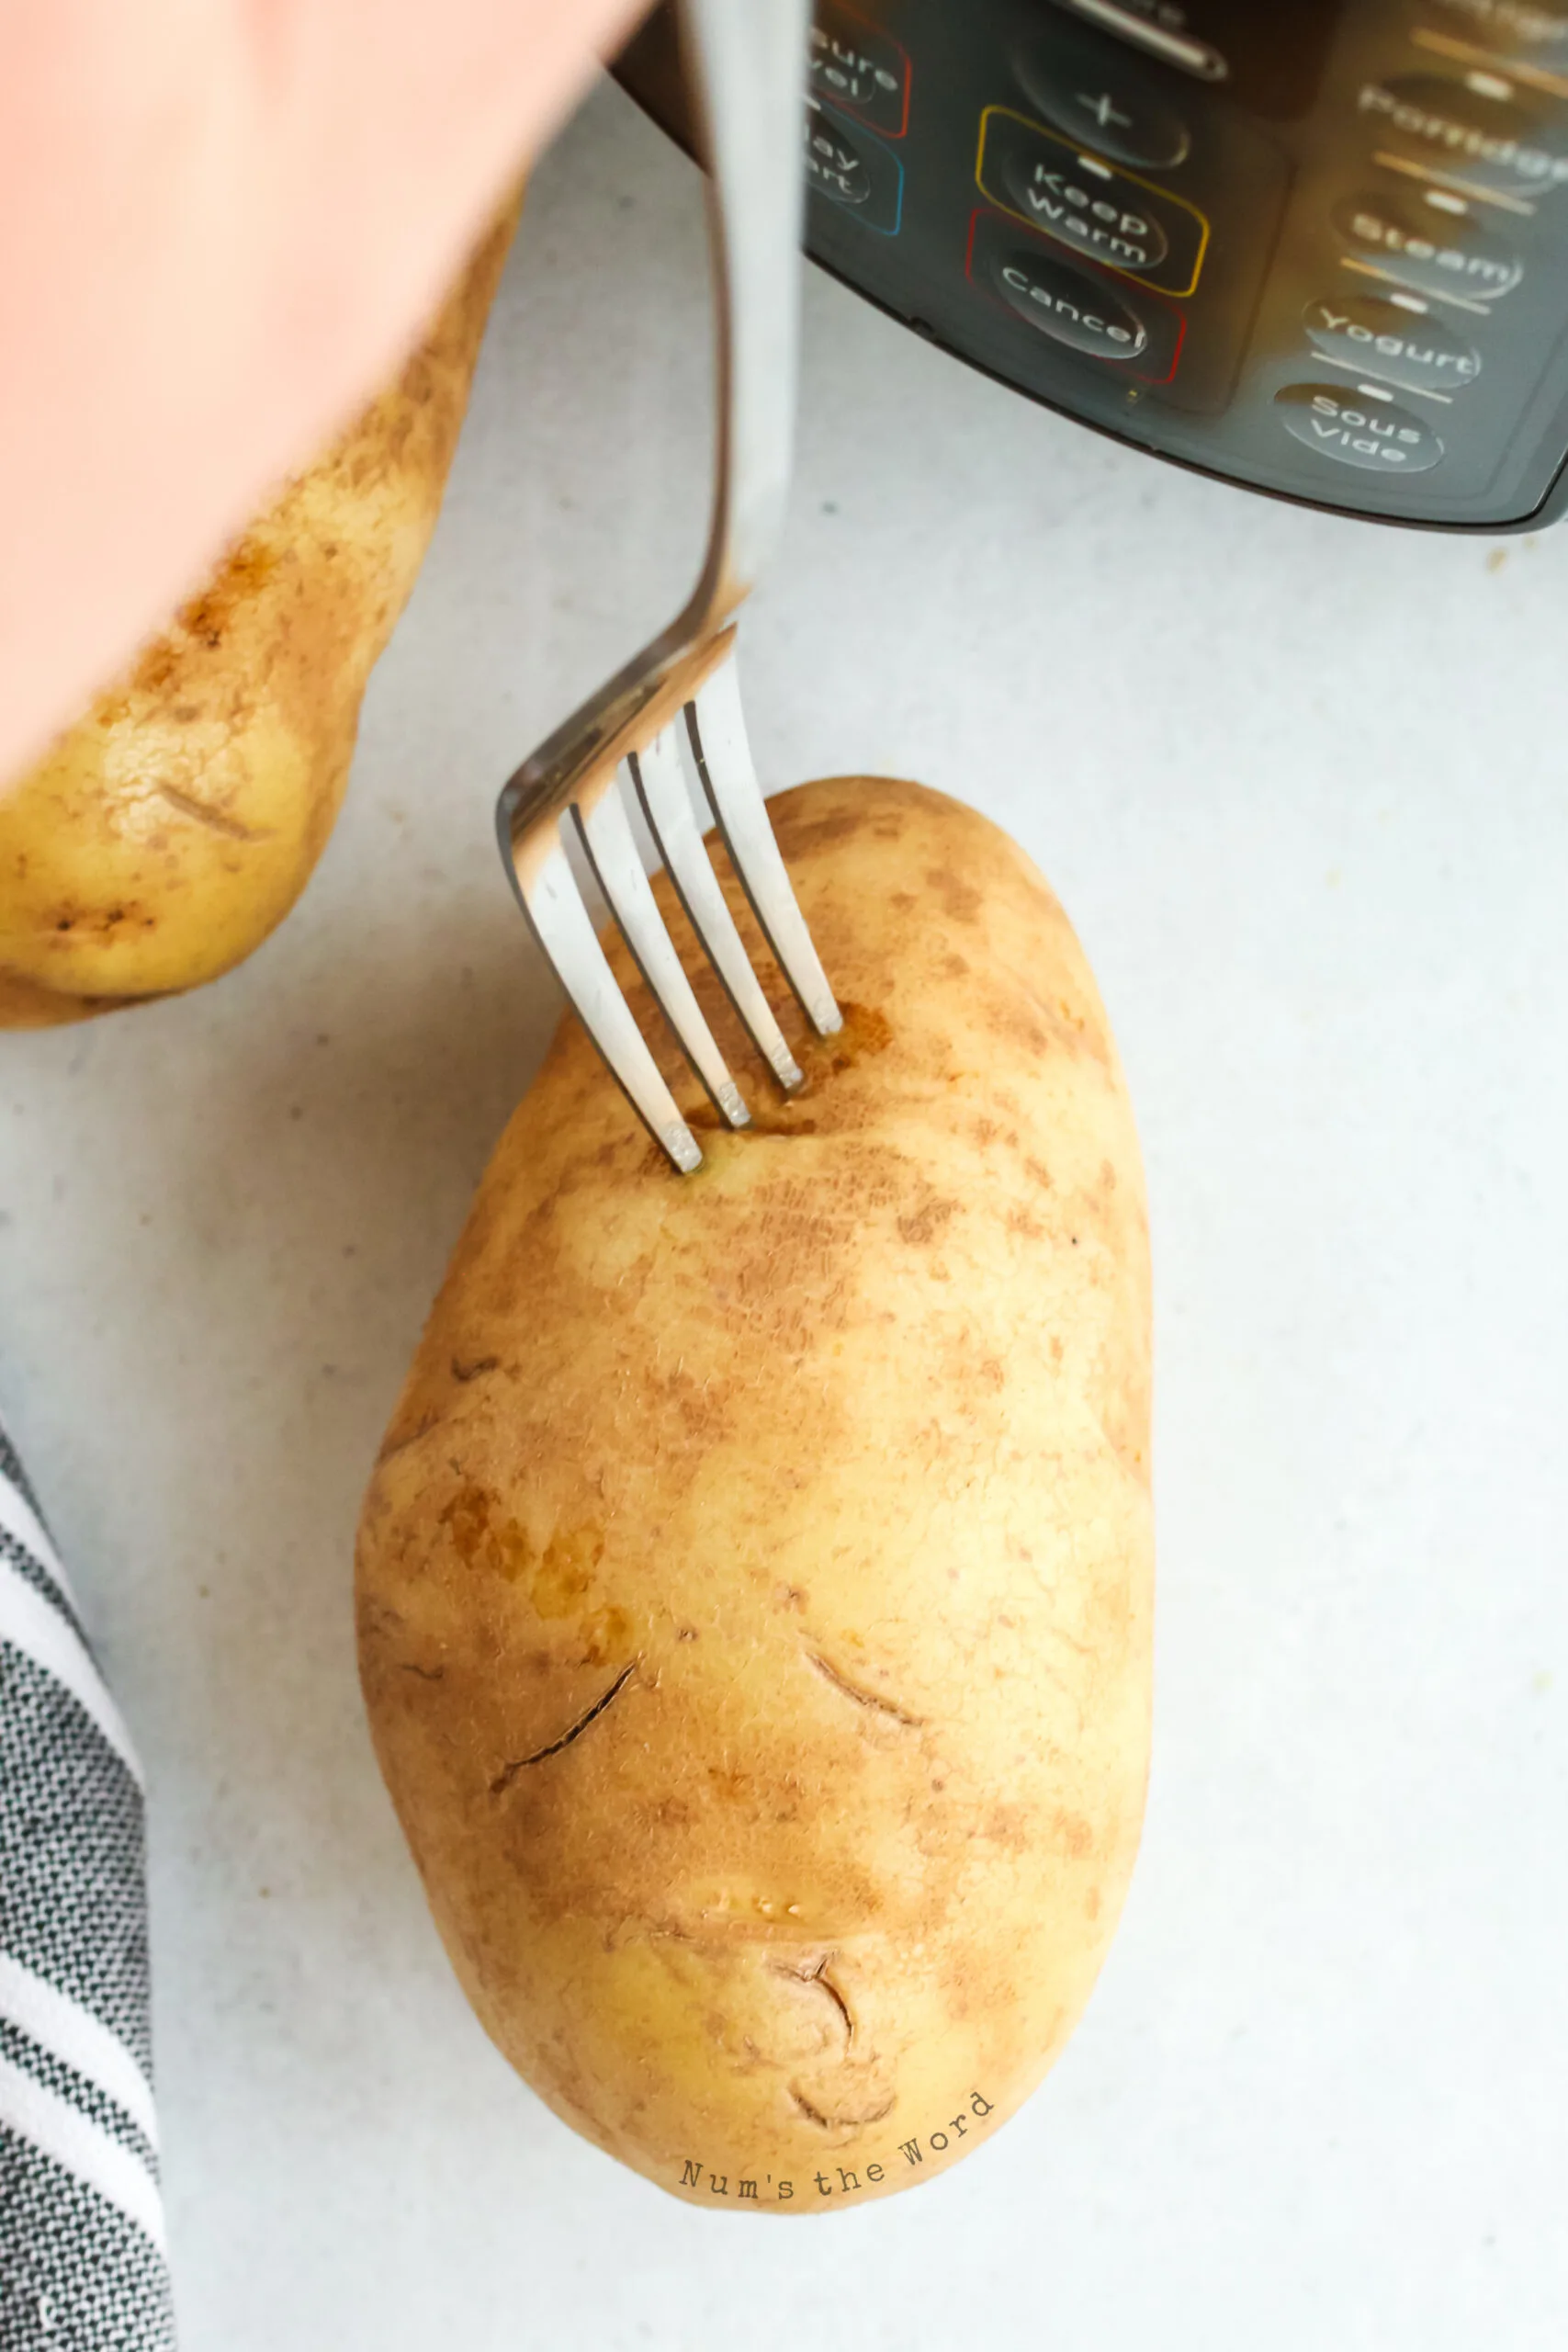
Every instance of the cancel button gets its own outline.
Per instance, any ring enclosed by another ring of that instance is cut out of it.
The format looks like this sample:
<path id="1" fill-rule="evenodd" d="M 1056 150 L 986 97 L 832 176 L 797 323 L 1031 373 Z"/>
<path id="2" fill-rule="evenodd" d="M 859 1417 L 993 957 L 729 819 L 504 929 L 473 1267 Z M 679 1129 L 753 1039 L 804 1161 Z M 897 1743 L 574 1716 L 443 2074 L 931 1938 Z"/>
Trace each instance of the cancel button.
<path id="1" fill-rule="evenodd" d="M 999 253 L 992 263 L 992 277 L 998 290 L 1018 314 L 1052 339 L 1077 352 L 1110 361 L 1129 361 L 1142 355 L 1148 342 L 1147 330 L 1136 311 L 1102 279 L 1053 256 L 1018 247 Z"/>

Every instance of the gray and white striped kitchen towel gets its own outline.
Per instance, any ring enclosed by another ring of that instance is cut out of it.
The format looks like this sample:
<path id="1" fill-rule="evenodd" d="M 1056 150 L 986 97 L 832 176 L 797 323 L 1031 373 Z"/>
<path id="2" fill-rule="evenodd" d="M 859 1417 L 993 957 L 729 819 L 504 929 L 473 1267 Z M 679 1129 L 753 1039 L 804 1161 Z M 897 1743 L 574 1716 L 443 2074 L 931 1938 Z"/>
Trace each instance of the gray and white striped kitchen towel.
<path id="1" fill-rule="evenodd" d="M 94 1661 L 65 1574 L 6 1431 L 0 1427 L 0 2352 L 168 2352 L 175 2340 L 164 2245 L 151 2068 L 143 1804 L 141 1770 L 119 1713 Z"/>

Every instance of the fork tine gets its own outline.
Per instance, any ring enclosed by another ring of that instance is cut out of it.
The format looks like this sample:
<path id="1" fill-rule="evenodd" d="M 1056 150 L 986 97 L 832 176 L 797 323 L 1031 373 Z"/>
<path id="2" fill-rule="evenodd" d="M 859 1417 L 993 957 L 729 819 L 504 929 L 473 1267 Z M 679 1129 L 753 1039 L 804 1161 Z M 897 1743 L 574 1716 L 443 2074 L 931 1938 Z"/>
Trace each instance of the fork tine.
<path id="1" fill-rule="evenodd" d="M 801 59 L 806 55 L 811 0 L 677 0 L 694 124 L 709 174 L 708 214 L 717 337 L 715 488 L 706 549 L 695 587 L 674 620 L 549 735 L 504 786 L 496 808 L 501 849 L 529 921 L 610 1069 L 677 1169 L 695 1168 L 703 1157 L 621 995 L 578 895 L 561 839 L 569 809 L 629 944 L 697 1065 L 714 1041 L 686 1004 L 663 959 L 669 934 L 647 925 L 640 858 L 625 859 L 626 803 L 612 797 L 616 771 L 682 718 L 701 784 L 770 946 L 817 1030 L 829 1035 L 842 1023 L 777 851 L 750 759 L 729 660 L 737 614 L 780 536 L 788 492 L 798 355 L 798 297 L 804 187 L 798 154 Z M 743 945 L 729 953 L 728 916 L 718 921 L 694 860 L 669 848 L 664 836 L 681 834 L 671 806 L 660 838 L 690 915 L 775 1073 L 785 1084 L 800 1076 L 756 985 Z M 651 820 L 664 808 L 668 746 L 660 747 L 636 779 Z M 720 1064 L 705 1071 L 722 1108 L 732 1117 L 733 1083 Z"/>
<path id="2" fill-rule="evenodd" d="M 700 1007 L 660 911 L 640 857 L 615 774 L 610 774 L 590 798 L 578 802 L 573 811 L 592 870 L 643 978 L 665 1014 L 709 1095 L 732 1127 L 748 1125 L 750 1115 Z"/>
<path id="3" fill-rule="evenodd" d="M 755 974 L 699 833 L 681 756 L 681 729 L 673 721 L 628 763 L 643 810 L 686 916 L 718 974 L 742 1022 L 784 1089 L 798 1088 L 803 1077 Z"/>
<path id="4" fill-rule="evenodd" d="M 702 1163 L 702 1151 L 682 1118 L 604 956 L 570 867 L 557 825 L 552 823 L 527 843 L 513 864 L 518 895 L 534 931 L 604 1060 L 655 1138 L 682 1173 L 690 1172 Z"/>
<path id="5" fill-rule="evenodd" d="M 692 747 L 703 785 L 731 859 L 767 942 L 815 1028 L 824 1036 L 840 1031 L 843 1020 L 801 911 L 777 845 L 750 754 L 733 653 L 705 681 L 685 712 Z"/>

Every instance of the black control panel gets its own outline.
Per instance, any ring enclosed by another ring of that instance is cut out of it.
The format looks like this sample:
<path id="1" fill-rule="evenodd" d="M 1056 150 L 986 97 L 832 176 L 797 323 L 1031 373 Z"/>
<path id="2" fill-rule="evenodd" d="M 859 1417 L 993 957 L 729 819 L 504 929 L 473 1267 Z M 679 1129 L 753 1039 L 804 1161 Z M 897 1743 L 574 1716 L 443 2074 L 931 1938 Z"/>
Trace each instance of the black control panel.
<path id="1" fill-rule="evenodd" d="M 1568 495 L 1568 0 L 817 0 L 804 127 L 810 254 L 858 291 L 955 354 L 1038 400 L 1158 455 L 1275 494 L 1384 520 L 1494 531 L 1548 520 Z M 674 28 L 663 10 L 632 40 L 616 71 L 636 96 L 678 137 L 686 132 Z"/>

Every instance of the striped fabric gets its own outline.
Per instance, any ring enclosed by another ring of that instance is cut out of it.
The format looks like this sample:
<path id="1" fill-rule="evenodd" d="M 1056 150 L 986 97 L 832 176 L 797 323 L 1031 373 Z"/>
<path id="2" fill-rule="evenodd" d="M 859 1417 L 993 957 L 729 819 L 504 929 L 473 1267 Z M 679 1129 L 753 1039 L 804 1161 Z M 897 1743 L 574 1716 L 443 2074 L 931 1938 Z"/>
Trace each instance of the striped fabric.
<path id="1" fill-rule="evenodd" d="M 68 1581 L 10 1443 L 0 1428 L 0 2352 L 168 2352 L 175 2340 L 164 2247 L 151 2071 L 141 1777 L 126 1728 L 93 1659 Z"/>

